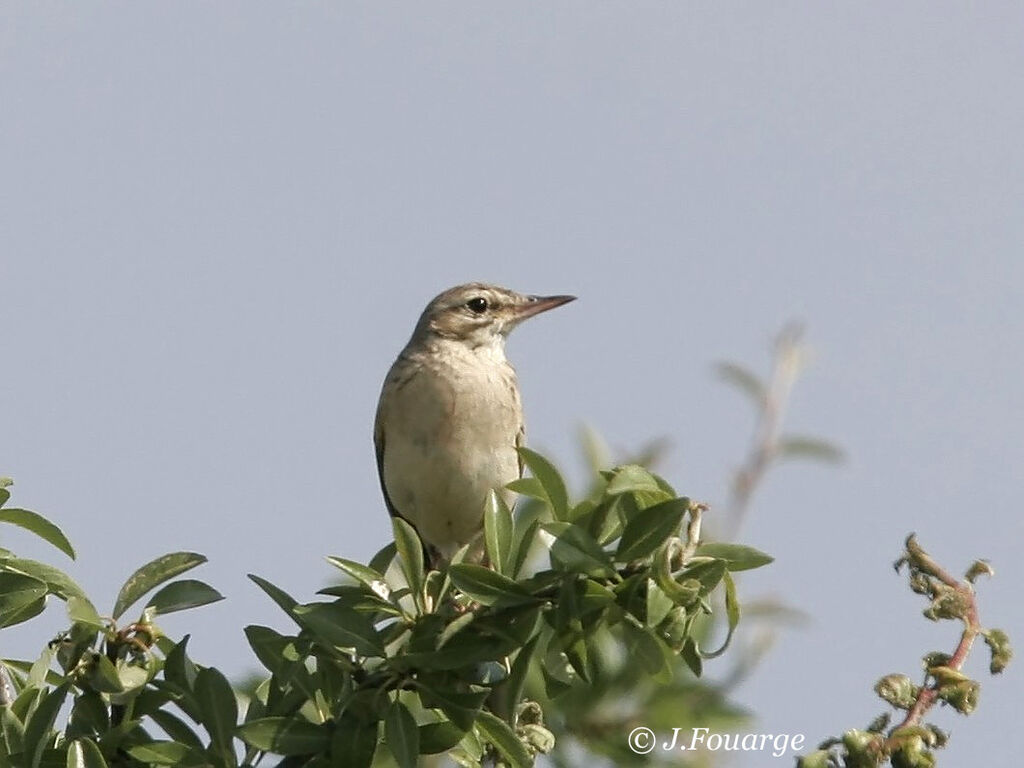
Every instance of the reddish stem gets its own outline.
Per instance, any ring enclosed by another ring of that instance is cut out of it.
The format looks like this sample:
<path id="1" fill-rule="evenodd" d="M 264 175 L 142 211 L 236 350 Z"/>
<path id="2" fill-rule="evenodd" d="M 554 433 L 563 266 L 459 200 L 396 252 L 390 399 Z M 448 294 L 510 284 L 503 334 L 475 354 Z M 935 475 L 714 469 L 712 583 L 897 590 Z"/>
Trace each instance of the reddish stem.
<path id="1" fill-rule="evenodd" d="M 961 670 L 975 639 L 981 630 L 974 591 L 970 584 L 958 581 L 931 559 L 911 538 L 908 542 L 907 547 L 918 567 L 955 590 L 965 598 L 967 607 L 963 618 L 964 628 L 961 638 L 953 654 L 945 665 L 957 671 Z M 938 697 L 939 683 L 930 686 L 926 685 L 922 686 L 917 698 L 905 717 L 896 729 L 919 724 L 926 713 L 935 703 Z"/>

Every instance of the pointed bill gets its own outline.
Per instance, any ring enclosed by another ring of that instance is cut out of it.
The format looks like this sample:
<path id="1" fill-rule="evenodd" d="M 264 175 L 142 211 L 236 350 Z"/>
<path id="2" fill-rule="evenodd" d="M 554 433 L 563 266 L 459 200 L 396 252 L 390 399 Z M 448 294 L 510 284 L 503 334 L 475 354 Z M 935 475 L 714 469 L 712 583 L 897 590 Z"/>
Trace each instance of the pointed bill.
<path id="1" fill-rule="evenodd" d="M 528 296 L 529 301 L 521 305 L 516 308 L 515 317 L 517 322 L 521 321 L 533 316 L 568 303 L 576 299 L 576 296 L 566 295 L 557 295 L 555 296 Z"/>

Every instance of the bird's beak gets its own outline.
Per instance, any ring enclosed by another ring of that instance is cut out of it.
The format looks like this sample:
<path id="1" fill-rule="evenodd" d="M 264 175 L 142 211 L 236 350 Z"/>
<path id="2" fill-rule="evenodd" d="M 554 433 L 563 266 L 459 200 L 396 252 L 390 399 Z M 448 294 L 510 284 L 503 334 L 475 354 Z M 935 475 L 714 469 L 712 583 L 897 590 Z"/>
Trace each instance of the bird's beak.
<path id="1" fill-rule="evenodd" d="M 532 295 L 527 297 L 528 302 L 518 305 L 515 309 L 514 319 L 516 323 L 538 314 L 565 304 L 576 299 L 575 296 L 568 295 L 546 296 L 536 296 Z"/>

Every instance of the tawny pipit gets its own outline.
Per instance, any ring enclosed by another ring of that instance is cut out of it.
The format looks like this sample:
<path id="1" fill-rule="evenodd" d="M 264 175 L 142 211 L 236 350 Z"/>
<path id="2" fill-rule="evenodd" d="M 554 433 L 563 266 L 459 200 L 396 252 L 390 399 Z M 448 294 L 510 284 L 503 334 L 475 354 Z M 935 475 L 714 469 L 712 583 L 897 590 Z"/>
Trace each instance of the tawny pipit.
<path id="1" fill-rule="evenodd" d="M 415 527 L 434 560 L 447 559 L 479 534 L 487 494 L 520 477 L 523 470 L 516 449 L 523 444 L 524 430 L 520 394 L 515 372 L 504 355 L 505 338 L 521 321 L 575 299 L 571 296 L 528 296 L 492 285 L 473 283 L 451 288 L 433 299 L 423 312 L 410 339 L 386 376 L 377 409 L 374 436 L 381 487 L 389 512 L 405 519 Z"/>

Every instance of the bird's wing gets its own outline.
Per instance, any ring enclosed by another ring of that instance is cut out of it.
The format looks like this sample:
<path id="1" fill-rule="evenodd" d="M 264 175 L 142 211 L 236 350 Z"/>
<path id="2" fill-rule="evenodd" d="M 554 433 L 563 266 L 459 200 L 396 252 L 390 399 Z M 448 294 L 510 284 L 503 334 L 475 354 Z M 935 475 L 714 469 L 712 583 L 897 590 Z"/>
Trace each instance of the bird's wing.
<path id="1" fill-rule="evenodd" d="M 395 507 L 387 491 L 384 474 L 385 441 L 384 424 L 384 412 L 387 406 L 387 395 L 382 395 L 376 415 L 374 429 L 374 442 L 379 481 L 382 493 L 390 517 L 398 517 L 406 521 L 415 531 L 420 538 L 425 560 L 433 568 L 437 566 L 440 556 L 436 550 L 425 542 L 416 526 Z"/>
<path id="2" fill-rule="evenodd" d="M 525 445 L 525 425 L 521 420 L 515 441 L 515 445 L 517 449 Z M 522 455 L 517 453 L 519 476 L 521 478 L 524 472 L 524 463 Z"/>
<path id="3" fill-rule="evenodd" d="M 374 442 L 379 481 L 384 500 L 389 513 L 393 518 L 394 516 L 403 517 L 395 507 L 389 496 L 386 485 L 384 475 L 385 436 L 384 433 L 382 413 L 385 406 L 385 402 L 383 397 L 377 412 L 374 428 Z"/>

